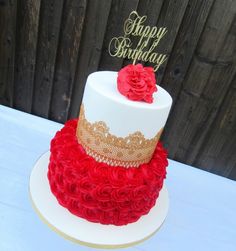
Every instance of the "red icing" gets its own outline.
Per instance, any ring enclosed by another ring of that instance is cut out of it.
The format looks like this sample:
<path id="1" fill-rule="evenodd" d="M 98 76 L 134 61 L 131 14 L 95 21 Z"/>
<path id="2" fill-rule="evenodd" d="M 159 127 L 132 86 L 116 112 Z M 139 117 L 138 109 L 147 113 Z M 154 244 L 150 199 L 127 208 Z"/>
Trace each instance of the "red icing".
<path id="1" fill-rule="evenodd" d="M 77 120 L 69 120 L 61 130 L 57 132 L 51 143 L 51 151 L 50 162 L 48 172 L 48 177 L 52 193 L 54 194 L 60 204 L 65 207 L 72 213 L 89 221 L 105 224 L 124 225 L 136 221 L 143 215 L 147 214 L 154 205 L 161 189 L 163 185 L 163 181 L 166 175 L 167 158 L 167 154 L 160 143 L 158 143 L 152 159 L 148 164 L 143 164 L 138 168 L 113 167 L 106 164 L 96 162 L 92 157 L 88 156 L 81 145 L 77 142 L 76 133 Z"/>
<path id="2" fill-rule="evenodd" d="M 129 99 L 135 101 L 144 101 L 148 103 L 152 103 L 153 101 L 153 93 L 157 91 L 155 76 L 155 75 L 154 71 L 152 67 L 144 67 L 140 64 L 136 64 L 138 65 L 129 65 L 121 69 L 118 73 L 117 83 L 117 87 L 120 93 L 125 96 Z"/>

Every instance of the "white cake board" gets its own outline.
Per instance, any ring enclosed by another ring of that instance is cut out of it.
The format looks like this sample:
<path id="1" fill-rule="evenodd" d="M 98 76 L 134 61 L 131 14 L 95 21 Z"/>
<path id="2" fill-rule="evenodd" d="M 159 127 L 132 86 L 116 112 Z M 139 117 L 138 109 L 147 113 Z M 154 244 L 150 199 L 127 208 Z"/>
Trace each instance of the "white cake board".
<path id="1" fill-rule="evenodd" d="M 51 192 L 47 178 L 47 174 L 50 152 L 43 154 L 36 163 L 31 173 L 29 186 L 31 199 L 34 208 L 42 220 L 51 228 L 65 238 L 84 245 L 97 248 L 118 248 L 132 246 L 151 237 L 161 226 L 165 219 L 168 211 L 169 202 L 167 190 L 165 186 L 162 189 L 156 204 L 150 211 L 148 215 L 142 216 L 137 222 L 129 224 L 125 226 L 104 225 L 97 223 L 93 223 L 78 217 L 72 214 L 65 208 L 61 206 Z"/>

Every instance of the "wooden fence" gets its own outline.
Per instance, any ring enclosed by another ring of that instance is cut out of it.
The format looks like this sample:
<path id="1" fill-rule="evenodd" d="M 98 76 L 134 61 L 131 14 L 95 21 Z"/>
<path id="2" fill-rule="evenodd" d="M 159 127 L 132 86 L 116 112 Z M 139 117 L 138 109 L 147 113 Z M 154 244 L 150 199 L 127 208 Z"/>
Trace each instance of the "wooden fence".
<path id="1" fill-rule="evenodd" d="M 165 38 L 165 42 L 160 44 L 159 50 L 169 55 L 168 60 L 158 71 L 157 76 L 159 84 L 169 91 L 173 98 L 174 104 L 162 139 L 169 152 L 169 157 L 236 180 L 236 56 L 235 50 L 236 40 L 236 0 L 230 0 L 54 0 L 0 0 L 0 103 L 21 110 L 64 123 L 69 118 L 76 117 L 78 113 L 86 79 L 89 73 L 99 70 L 118 70 L 128 61 L 110 57 L 107 50 L 110 39 L 115 36 L 123 34 L 123 22 L 132 10 L 137 10 L 140 15 L 148 15 L 148 25 L 164 26 L 168 28 L 168 33 Z"/>

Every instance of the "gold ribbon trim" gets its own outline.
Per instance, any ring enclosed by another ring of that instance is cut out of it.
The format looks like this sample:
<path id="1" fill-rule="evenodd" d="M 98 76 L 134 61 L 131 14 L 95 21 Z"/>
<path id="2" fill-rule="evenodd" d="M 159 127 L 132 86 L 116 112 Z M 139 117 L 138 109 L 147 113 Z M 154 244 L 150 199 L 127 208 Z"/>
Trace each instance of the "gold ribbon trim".
<path id="1" fill-rule="evenodd" d="M 78 125 L 76 134 L 79 142 L 84 148 L 87 154 L 93 157 L 97 161 L 106 163 L 112 166 L 137 167 L 141 164 L 149 162 L 152 157 L 154 150 L 163 130 L 163 128 L 158 132 L 154 138 L 150 139 L 145 139 L 144 135 L 139 131 L 133 133 L 124 138 L 120 137 L 110 134 L 108 126 L 102 121 L 91 123 L 87 120 L 85 116 L 84 105 L 82 104 L 81 106 Z"/>

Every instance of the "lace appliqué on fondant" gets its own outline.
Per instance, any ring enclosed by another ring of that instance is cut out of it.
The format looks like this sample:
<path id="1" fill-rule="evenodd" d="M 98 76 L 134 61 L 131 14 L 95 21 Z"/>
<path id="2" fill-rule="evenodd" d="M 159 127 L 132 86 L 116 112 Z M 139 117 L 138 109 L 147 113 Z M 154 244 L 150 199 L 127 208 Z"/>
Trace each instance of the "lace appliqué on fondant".
<path id="1" fill-rule="evenodd" d="M 78 125 L 76 134 L 79 142 L 84 148 L 87 154 L 93 157 L 96 161 L 100 162 L 104 162 L 112 166 L 137 167 L 144 163 L 148 163 L 152 157 L 154 150 L 163 130 L 163 128 L 158 132 L 154 138 L 150 139 L 146 139 L 143 134 L 139 131 L 133 133 L 124 138 L 120 137 L 110 134 L 108 126 L 102 121 L 91 123 L 87 120 L 85 116 L 84 105 L 82 104 L 81 106 Z"/>

